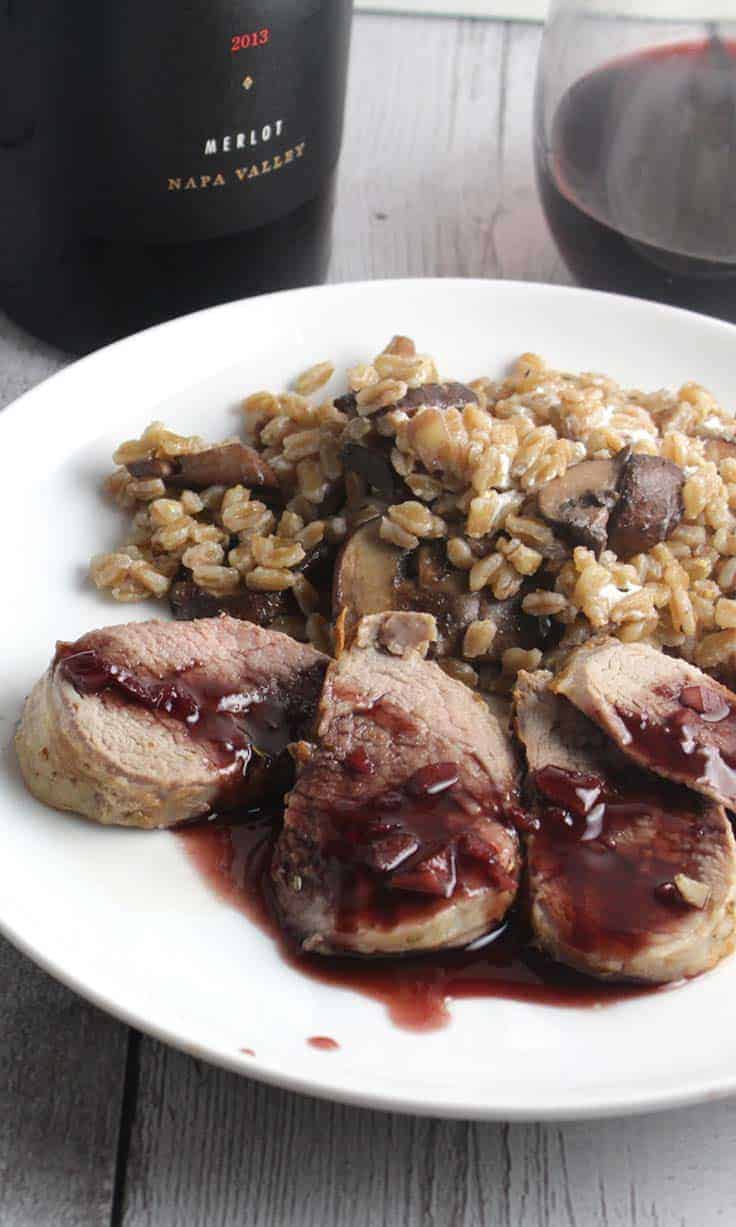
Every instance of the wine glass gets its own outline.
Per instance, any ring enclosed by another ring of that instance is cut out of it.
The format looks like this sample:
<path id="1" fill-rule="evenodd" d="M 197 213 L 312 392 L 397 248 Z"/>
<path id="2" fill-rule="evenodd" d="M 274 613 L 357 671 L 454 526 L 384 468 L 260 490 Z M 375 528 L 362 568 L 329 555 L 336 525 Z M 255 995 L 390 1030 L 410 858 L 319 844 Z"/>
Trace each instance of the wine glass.
<path id="1" fill-rule="evenodd" d="M 658 0 L 644 4 L 631 0 L 553 0 L 540 54 L 535 103 L 535 153 L 538 185 L 546 218 L 562 256 L 575 278 L 586 286 L 659 300 L 736 321 L 736 6 L 728 0 L 716 20 L 694 21 L 692 4 L 681 0 L 682 19 L 656 17 Z"/>

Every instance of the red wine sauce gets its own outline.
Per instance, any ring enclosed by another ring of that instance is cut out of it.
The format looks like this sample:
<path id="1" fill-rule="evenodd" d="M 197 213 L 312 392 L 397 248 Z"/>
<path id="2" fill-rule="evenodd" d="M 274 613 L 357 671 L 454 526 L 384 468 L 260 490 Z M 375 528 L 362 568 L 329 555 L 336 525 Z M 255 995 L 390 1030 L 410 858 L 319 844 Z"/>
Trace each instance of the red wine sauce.
<path id="1" fill-rule="evenodd" d="M 343 933 L 354 932 L 367 924 L 384 930 L 412 920 L 425 920 L 442 908 L 453 894 L 495 889 L 516 892 L 517 876 L 505 870 L 495 842 L 482 834 L 485 829 L 480 822 L 468 829 L 473 817 L 503 814 L 502 799 L 490 789 L 484 797 L 470 796 L 461 785 L 459 766 L 452 762 L 436 762 L 420 769 L 401 785 L 365 799 L 357 788 L 351 797 L 333 798 L 321 808 L 325 829 L 324 854 L 329 861 L 332 888 L 338 901 L 338 930 Z M 373 765 L 361 747 L 351 753 L 348 768 L 370 779 Z M 507 821 L 515 812 L 510 805 Z M 358 764 L 350 763 L 358 755 Z"/>
<path id="2" fill-rule="evenodd" d="M 538 133 L 536 157 L 538 182 L 546 217 L 561 252 L 573 275 L 584 285 L 659 300 L 736 321 L 736 41 L 715 39 L 668 45 L 617 59 L 575 82 L 562 97 L 546 139 Z"/>
<path id="3" fill-rule="evenodd" d="M 678 913 L 689 908 L 673 884 L 676 873 L 699 878 L 698 844 L 708 838 L 711 823 L 705 805 L 696 819 L 698 799 L 681 787 L 632 769 L 624 778 L 590 776 L 546 766 L 532 776 L 541 824 L 530 850 L 530 865 L 540 881 L 554 883 L 557 931 L 568 946 L 583 956 L 591 953 L 614 962 L 637 955 L 654 934 L 670 932 Z"/>
<path id="4" fill-rule="evenodd" d="M 195 661 L 179 672 L 157 679 L 141 668 L 130 669 L 107 658 L 101 651 L 75 643 L 58 643 L 54 665 L 80 695 L 107 695 L 109 700 L 142 707 L 164 718 L 185 724 L 189 737 L 204 744 L 207 754 L 222 773 L 217 802 L 219 812 L 247 805 L 251 796 L 267 794 L 272 784 L 283 788 L 284 773 L 291 773 L 291 762 L 286 751 L 289 743 L 298 739 L 314 710 L 326 667 L 321 663 L 302 673 L 293 694 L 274 684 L 266 690 L 255 689 L 234 693 L 231 686 L 220 684 Z"/>
<path id="5" fill-rule="evenodd" d="M 270 888 L 269 871 L 277 825 L 274 820 L 260 816 L 238 823 L 215 822 L 181 828 L 175 834 L 211 888 L 271 936 L 285 961 L 298 973 L 331 986 L 350 988 L 386 1005 L 391 1019 L 401 1027 L 425 1032 L 444 1026 L 449 1020 L 448 1001 L 461 998 L 499 998 L 564 1007 L 590 1007 L 608 1004 L 656 990 L 634 985 L 608 985 L 556 964 L 528 946 L 528 931 L 520 914 L 476 948 L 411 957 L 375 960 L 302 955 L 289 941 L 275 918 Z"/>
<path id="6" fill-rule="evenodd" d="M 722 690 L 703 685 L 689 685 L 676 694 L 661 687 L 656 691 L 670 704 L 670 713 L 663 719 L 657 719 L 646 713 L 617 708 L 617 715 L 627 730 L 630 748 L 640 752 L 645 762 L 664 774 L 673 773 L 680 779 L 708 785 L 729 801 L 732 806 L 736 806 L 736 721 L 731 704 L 726 699 Z"/>

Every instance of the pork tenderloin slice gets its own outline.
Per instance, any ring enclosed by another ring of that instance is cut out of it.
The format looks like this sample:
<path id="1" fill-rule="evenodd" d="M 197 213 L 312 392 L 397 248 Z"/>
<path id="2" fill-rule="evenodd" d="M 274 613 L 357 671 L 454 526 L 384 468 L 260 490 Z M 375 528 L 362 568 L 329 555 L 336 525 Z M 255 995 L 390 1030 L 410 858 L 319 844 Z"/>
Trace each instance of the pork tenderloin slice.
<path id="1" fill-rule="evenodd" d="M 387 955 L 465 945 L 497 926 L 515 897 L 520 871 L 519 841 L 509 818 L 517 801 L 517 762 L 504 717 L 422 655 L 435 629 L 427 615 L 393 613 L 362 620 L 352 647 L 329 667 L 320 703 L 315 744 L 297 749 L 298 775 L 286 807 L 284 827 L 276 847 L 272 870 L 277 905 L 284 924 L 306 952 Z"/>
<path id="2" fill-rule="evenodd" d="M 595 722 L 628 756 L 661 776 L 678 781 L 731 808 L 736 808 L 736 695 L 689 662 L 669 656 L 644 643 L 625 644 L 614 638 L 594 640 L 575 651 L 552 685 L 553 690 L 569 699 L 582 712 Z"/>
<path id="3" fill-rule="evenodd" d="M 528 772 L 533 773 L 551 764 L 565 770 L 596 774 L 605 758 L 612 769 L 623 769 L 626 761 L 596 725 L 584 718 L 572 704 L 561 700 L 550 687 L 555 675 L 551 671 L 539 670 L 530 673 L 521 669 L 518 673 L 513 693 L 512 722 L 518 738 L 524 749 Z"/>
<path id="4" fill-rule="evenodd" d="M 152 828 L 164 827 L 237 805 L 254 805 L 268 792 L 286 791 L 293 775 L 285 744 L 306 732 L 314 713 L 327 661 L 321 654 L 280 634 L 226 616 L 185 623 L 151 622 L 116 626 L 90 632 L 73 645 L 60 645 L 54 660 L 29 696 L 15 741 L 25 783 L 36 797 L 55 808 L 74 811 L 102 823 Z"/>
<path id="5" fill-rule="evenodd" d="M 679 785 L 664 782 L 630 764 L 587 718 L 550 688 L 551 674 L 542 672 L 519 675 L 514 697 L 514 723 L 525 750 L 530 773 L 530 803 L 538 830 L 527 839 L 527 864 L 531 927 L 535 942 L 554 958 L 585 973 L 606 978 L 662 983 L 693 976 L 710 968 L 733 949 L 736 908 L 736 844 L 723 807 Z"/>

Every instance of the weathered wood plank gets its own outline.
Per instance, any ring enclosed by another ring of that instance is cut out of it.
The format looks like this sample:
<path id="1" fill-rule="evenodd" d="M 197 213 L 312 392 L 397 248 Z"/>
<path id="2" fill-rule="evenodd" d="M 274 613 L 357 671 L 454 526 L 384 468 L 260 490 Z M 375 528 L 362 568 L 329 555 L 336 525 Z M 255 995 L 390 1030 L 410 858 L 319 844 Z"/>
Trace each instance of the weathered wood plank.
<path id="1" fill-rule="evenodd" d="M 375 277 L 428 276 L 493 276 L 498 274 L 498 259 L 491 240 L 491 220 L 499 202 L 500 85 L 507 35 L 503 24 L 375 16 L 356 18 L 345 139 L 334 228 L 334 253 L 330 276 L 335 281 Z"/>
<path id="2" fill-rule="evenodd" d="M 534 184 L 532 132 L 534 78 L 541 30 L 538 26 L 373 16 L 356 20 L 346 132 L 336 212 L 330 280 L 423 275 L 496 277 L 569 282 L 570 278 L 554 246 L 542 214 Z"/>
<path id="3" fill-rule="evenodd" d="M 87 1004 L 40 971 L 4 941 L 0 945 L 0 989 L 3 1007 L 0 1016 L 0 1222 L 3 1227 L 107 1227 L 110 1219 L 128 1029 Z"/>
<path id="4" fill-rule="evenodd" d="M 3 1004 L 0 1016 L 0 1222 L 3 1227 L 106 1227 L 111 1220 L 119 1123 L 129 1030 L 87 1004 L 32 965 L 6 942 L 0 940 L 0 992 Z M 65 365 L 69 358 L 31 337 L 0 315 L 0 408 Z"/>
<path id="5" fill-rule="evenodd" d="M 332 1105 L 262 1087 L 200 1064 L 161 1045 L 143 1041 L 138 1111 L 134 1120 L 122 1227 L 290 1227 L 414 1227 L 424 1223 L 453 1227 L 716 1227 L 727 1222 L 736 1198 L 736 1170 L 731 1160 L 736 1140 L 736 1105 L 713 1105 L 661 1117 L 559 1126 L 489 1125 L 423 1120 Z"/>
<path id="6" fill-rule="evenodd" d="M 497 254 L 499 275 L 508 279 L 570 283 L 571 278 L 557 252 L 545 221 L 535 185 L 533 146 L 533 109 L 536 66 L 542 31 L 537 25 L 512 24 L 508 28 L 500 127 L 499 202 L 492 220 L 493 247 Z"/>

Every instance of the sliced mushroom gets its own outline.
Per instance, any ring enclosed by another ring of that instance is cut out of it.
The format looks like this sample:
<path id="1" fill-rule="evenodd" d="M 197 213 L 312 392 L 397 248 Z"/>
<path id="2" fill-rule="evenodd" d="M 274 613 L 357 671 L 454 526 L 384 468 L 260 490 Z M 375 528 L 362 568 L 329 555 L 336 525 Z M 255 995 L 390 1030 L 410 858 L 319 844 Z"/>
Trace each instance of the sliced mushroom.
<path id="1" fill-rule="evenodd" d="M 497 626 L 487 659 L 491 661 L 499 660 L 508 647 L 533 647 L 539 635 L 539 621 L 524 614 L 522 610 L 523 591 L 506 600 L 496 600 L 487 591 L 473 592 L 468 591 L 465 574 L 448 565 L 443 542 L 424 543 L 405 563 L 406 577 L 397 583 L 397 591 L 403 607 L 433 614 L 437 622 L 439 633 L 436 656 L 461 655 L 464 635 L 470 624 L 477 620 L 491 619 Z"/>
<path id="2" fill-rule="evenodd" d="M 562 476 L 547 483 L 538 493 L 538 508 L 541 515 L 575 544 L 587 546 L 599 554 L 606 546 L 609 516 L 618 499 L 618 490 L 624 453 L 620 453 L 616 458 L 584 461 L 569 468 Z"/>
<path id="3" fill-rule="evenodd" d="M 679 524 L 684 511 L 682 496 L 684 475 L 679 466 L 661 457 L 633 454 L 623 466 L 618 492 L 618 501 L 610 516 L 608 531 L 608 546 L 623 558 L 649 551 L 658 543 L 667 539 Z"/>
<path id="4" fill-rule="evenodd" d="M 411 388 L 393 407 L 411 414 L 419 408 L 427 406 L 443 409 L 459 408 L 467 404 L 477 404 L 477 396 L 470 388 L 458 382 L 424 384 L 417 388 Z M 353 392 L 335 400 L 336 407 L 342 412 L 350 414 L 356 412 L 356 397 Z"/>
<path id="5" fill-rule="evenodd" d="M 278 480 L 274 471 L 268 462 L 253 449 L 241 442 L 235 441 L 221 444 L 203 451 L 182 455 L 179 459 L 179 470 L 169 483 L 182 488 L 201 489 L 213 485 L 231 486 L 241 483 L 246 486 L 278 486 Z"/>
<path id="6" fill-rule="evenodd" d="M 337 617 L 343 609 L 347 610 L 345 632 L 348 643 L 361 616 L 402 608 L 397 589 L 397 583 L 401 575 L 401 562 L 405 552 L 383 541 L 379 534 L 380 521 L 373 519 L 356 530 L 342 548 L 335 567 L 333 590 L 333 612 Z"/>
<path id="7" fill-rule="evenodd" d="M 126 467 L 130 475 L 137 479 L 147 479 L 158 478 L 166 480 L 176 471 L 176 464 L 174 460 L 152 458 L 129 462 Z"/>
<path id="8" fill-rule="evenodd" d="M 391 502 L 400 502 L 412 497 L 405 483 L 392 466 L 390 455 L 390 443 L 377 437 L 374 441 L 370 437 L 361 443 L 351 442 L 346 443 L 342 450 L 342 460 L 344 469 L 358 474 L 382 497 Z"/>
<path id="9" fill-rule="evenodd" d="M 413 552 L 400 550 L 380 539 L 380 522 L 373 520 L 357 530 L 344 546 L 336 566 L 333 593 L 333 615 L 346 610 L 346 636 L 349 643 L 358 620 L 365 615 L 393 610 L 410 610 L 433 615 L 437 622 L 438 639 L 432 650 L 435 656 L 460 655 L 465 632 L 472 621 L 491 618 L 497 628 L 487 660 L 498 660 L 509 647 L 533 645 L 539 639 L 539 621 L 524 614 L 521 607 L 523 593 L 504 601 L 497 601 L 484 592 L 472 593 L 467 590 L 465 575 L 446 564 L 442 542 L 425 543 Z"/>
<path id="10" fill-rule="evenodd" d="M 181 578 L 173 582 L 169 596 L 170 606 L 175 620 L 189 620 L 212 617 L 225 613 L 240 620 L 250 621 L 264 627 L 271 625 L 276 618 L 287 615 L 292 607 L 288 592 L 259 592 L 247 589 L 235 594 L 219 596 L 212 595 L 190 580 Z"/>
<path id="11" fill-rule="evenodd" d="M 549 482 L 538 492 L 537 503 L 540 514 L 575 544 L 587 546 L 598 554 L 607 546 L 623 558 L 647 551 L 670 536 L 681 520 L 683 512 L 682 491 L 685 476 L 679 466 L 661 457 L 636 454 L 625 448 L 611 459 L 584 461 L 571 467 L 560 477 Z"/>
<path id="12" fill-rule="evenodd" d="M 253 449 L 238 440 L 217 445 L 202 451 L 164 459 L 149 459 L 131 462 L 127 467 L 130 474 L 137 478 L 160 477 L 173 487 L 182 489 L 201 490 L 213 485 L 233 486 L 241 483 L 246 486 L 278 487 L 278 482 L 275 472 L 269 463 Z"/>

